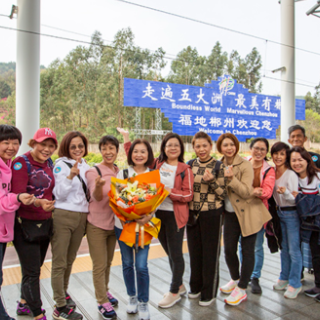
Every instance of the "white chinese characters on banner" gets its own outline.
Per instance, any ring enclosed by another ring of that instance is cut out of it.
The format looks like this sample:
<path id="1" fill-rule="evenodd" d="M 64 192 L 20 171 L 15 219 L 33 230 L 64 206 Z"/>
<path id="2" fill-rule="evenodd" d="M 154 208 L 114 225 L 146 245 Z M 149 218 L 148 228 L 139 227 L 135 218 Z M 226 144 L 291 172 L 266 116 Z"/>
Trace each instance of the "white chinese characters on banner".
<path id="1" fill-rule="evenodd" d="M 151 95 L 155 92 L 153 91 L 155 91 L 150 84 L 149 82 L 148 85 L 146 88 L 146 90 L 142 91 L 146 94 L 141 98 L 145 98 L 148 97 L 155 101 L 159 100 Z"/>
<path id="2" fill-rule="evenodd" d="M 210 104 L 208 102 L 203 99 L 204 95 L 204 93 L 202 93 L 202 89 L 200 87 L 200 91 L 199 95 L 196 96 L 199 98 L 196 102 L 197 103 L 199 103 L 201 101 L 205 104 Z"/>
<path id="3" fill-rule="evenodd" d="M 258 110 L 259 104 L 257 102 L 257 96 L 253 96 L 252 98 L 251 105 L 249 106 L 251 109 L 255 109 Z"/>
<path id="4" fill-rule="evenodd" d="M 237 127 L 242 128 L 247 128 L 245 129 L 249 128 L 246 126 L 247 123 L 248 122 L 243 119 L 239 119 L 241 120 L 237 120 L 238 124 L 237 123 Z"/>
<path id="5" fill-rule="evenodd" d="M 211 117 L 209 123 L 210 125 L 214 127 L 218 127 L 222 125 L 221 118 L 213 117 Z"/>
<path id="6" fill-rule="evenodd" d="M 205 127 L 208 125 L 204 122 L 206 122 L 206 120 L 203 116 L 199 117 L 197 116 L 194 123 L 196 125 L 198 124 L 204 127 Z"/>
<path id="7" fill-rule="evenodd" d="M 182 98 L 178 100 L 181 101 L 187 101 L 191 102 L 192 101 L 189 97 L 189 92 L 188 94 L 189 89 L 183 89 L 182 92 L 181 97 L 182 95 Z"/>
<path id="8" fill-rule="evenodd" d="M 178 122 L 182 124 L 180 125 L 184 125 L 191 126 L 192 124 L 191 115 L 180 115 L 180 120 Z"/>
<path id="9" fill-rule="evenodd" d="M 238 98 L 234 99 L 237 101 L 236 107 L 242 108 L 240 107 L 246 108 L 246 105 L 245 107 L 244 103 L 246 99 L 245 99 L 243 94 L 238 94 Z"/>
<path id="10" fill-rule="evenodd" d="M 224 121 L 224 127 L 227 127 L 234 128 L 234 118 L 226 118 Z"/>
<path id="11" fill-rule="evenodd" d="M 265 97 L 267 98 L 263 100 L 263 104 L 262 106 L 266 109 L 264 110 L 270 111 L 270 107 L 271 99 L 267 97 Z"/>
<path id="12" fill-rule="evenodd" d="M 170 86 L 168 84 L 166 89 L 162 88 L 162 90 L 161 99 L 165 99 L 170 101 L 171 102 L 176 102 L 174 101 L 176 100 L 172 99 L 173 95 L 173 93 Z"/>

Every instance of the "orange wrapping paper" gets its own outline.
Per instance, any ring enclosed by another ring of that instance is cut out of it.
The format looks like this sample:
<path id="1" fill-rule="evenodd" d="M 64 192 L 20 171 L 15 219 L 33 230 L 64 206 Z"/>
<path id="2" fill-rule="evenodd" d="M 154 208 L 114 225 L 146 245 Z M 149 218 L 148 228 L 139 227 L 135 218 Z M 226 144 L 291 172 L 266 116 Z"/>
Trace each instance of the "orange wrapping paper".
<path id="1" fill-rule="evenodd" d="M 149 214 L 157 208 L 165 199 L 169 195 L 168 191 L 164 189 L 164 185 L 160 181 L 160 175 L 159 170 L 155 170 L 138 175 L 132 178 L 123 180 L 112 177 L 111 180 L 111 188 L 109 194 L 109 202 L 110 206 L 117 217 L 124 222 L 138 219 L 147 214 Z M 138 181 L 139 183 L 152 184 L 156 184 L 157 190 L 157 194 L 153 196 L 150 200 L 134 205 L 128 208 L 122 208 L 117 205 L 117 199 L 118 197 L 116 187 L 116 183 L 127 184 L 128 179 L 131 182 Z M 143 242 L 142 244 L 141 229 L 139 233 L 139 246 L 143 247 L 151 242 L 152 237 L 157 238 L 161 225 L 160 219 L 153 217 L 150 221 L 144 225 L 144 231 Z M 132 246 L 136 243 L 136 222 L 132 222 L 124 225 L 120 238 L 120 240 L 126 243 L 127 245 Z"/>

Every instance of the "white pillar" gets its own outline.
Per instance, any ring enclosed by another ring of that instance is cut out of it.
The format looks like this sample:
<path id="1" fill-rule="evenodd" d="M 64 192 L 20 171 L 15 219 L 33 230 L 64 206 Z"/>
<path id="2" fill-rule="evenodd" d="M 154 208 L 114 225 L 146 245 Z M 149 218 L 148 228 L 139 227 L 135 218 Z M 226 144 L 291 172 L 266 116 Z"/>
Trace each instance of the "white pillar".
<path id="1" fill-rule="evenodd" d="M 40 124 L 40 35 L 17 31 L 17 44 L 16 67 L 16 125 L 22 133 L 23 139 L 19 154 L 21 154 L 29 150 L 27 143 L 33 136 Z M 18 0 L 17 28 L 20 29 L 40 33 L 40 0 Z"/>
<path id="2" fill-rule="evenodd" d="M 281 43 L 285 45 L 281 45 L 281 66 L 286 68 L 281 73 L 282 82 L 281 83 L 281 141 L 287 142 L 288 136 L 288 128 L 295 124 L 295 84 L 294 86 L 295 78 L 295 48 L 294 50 L 295 42 L 295 0 L 281 0 Z"/>

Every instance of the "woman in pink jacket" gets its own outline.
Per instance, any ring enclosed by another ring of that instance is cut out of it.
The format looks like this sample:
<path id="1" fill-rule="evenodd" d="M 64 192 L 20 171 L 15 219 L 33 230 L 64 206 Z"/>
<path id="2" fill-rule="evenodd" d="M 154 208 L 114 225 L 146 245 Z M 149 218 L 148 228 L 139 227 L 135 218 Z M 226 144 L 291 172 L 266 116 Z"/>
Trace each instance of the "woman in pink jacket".
<path id="1" fill-rule="evenodd" d="M 179 135 L 175 133 L 168 133 L 162 140 L 159 157 L 154 162 L 152 169 L 158 169 L 160 173 L 161 181 L 170 193 L 169 195 L 156 211 L 156 217 L 161 220 L 161 228 L 159 234 L 159 240 L 162 246 L 168 255 L 172 273 L 172 278 L 170 290 L 157 305 L 162 308 L 168 308 L 180 301 L 182 295 L 186 293 L 186 289 L 182 281 L 184 270 L 184 262 L 182 250 L 182 246 L 185 227 L 187 223 L 189 215 L 189 209 L 188 204 L 193 198 L 193 189 L 194 177 L 190 166 L 184 163 L 184 145 Z M 129 133 L 122 129 L 118 128 L 118 130 L 124 137 L 124 147 L 127 153 L 131 145 L 129 141 Z"/>
<path id="2" fill-rule="evenodd" d="M 3 186 L 0 190 L 0 288 L 3 281 L 2 265 L 7 243 L 13 240 L 15 212 L 19 207 L 21 202 L 27 205 L 33 203 L 34 199 L 33 195 L 30 195 L 26 193 L 15 194 L 10 192 L 11 188 L 11 181 L 12 173 L 11 169 L 12 159 L 17 153 L 22 139 L 21 132 L 16 127 L 7 125 L 0 125 L 0 186 Z M 3 320 L 15 320 L 9 316 L 5 310 L 0 295 L 0 319 Z"/>
<path id="3" fill-rule="evenodd" d="M 269 209 L 268 203 L 268 199 L 272 196 L 275 183 L 275 172 L 274 168 L 269 165 L 267 161 L 267 154 L 269 150 L 269 144 L 267 139 L 263 138 L 256 138 L 250 143 L 251 155 L 252 155 L 249 159 L 253 167 L 254 173 L 254 179 L 253 183 L 254 191 L 254 195 L 262 200 L 267 209 Z M 263 244 L 264 240 L 265 230 L 264 225 L 257 234 L 255 246 L 255 260 L 254 269 L 251 276 L 251 292 L 255 294 L 261 294 L 262 291 L 259 283 L 259 279 L 261 276 L 261 272 L 264 260 L 264 255 Z M 241 246 L 239 245 L 240 256 L 241 254 Z"/>

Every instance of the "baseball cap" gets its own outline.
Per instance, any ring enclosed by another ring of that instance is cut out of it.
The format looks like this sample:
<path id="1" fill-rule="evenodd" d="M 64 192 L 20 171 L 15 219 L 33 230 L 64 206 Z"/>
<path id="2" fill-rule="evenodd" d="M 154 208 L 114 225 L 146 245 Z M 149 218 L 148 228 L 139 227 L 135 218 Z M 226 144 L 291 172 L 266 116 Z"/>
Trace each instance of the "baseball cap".
<path id="1" fill-rule="evenodd" d="M 49 128 L 39 128 L 34 135 L 33 139 L 37 142 L 39 142 L 39 143 L 47 139 L 53 139 L 55 142 L 57 146 L 58 144 L 55 132 Z"/>

